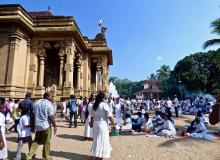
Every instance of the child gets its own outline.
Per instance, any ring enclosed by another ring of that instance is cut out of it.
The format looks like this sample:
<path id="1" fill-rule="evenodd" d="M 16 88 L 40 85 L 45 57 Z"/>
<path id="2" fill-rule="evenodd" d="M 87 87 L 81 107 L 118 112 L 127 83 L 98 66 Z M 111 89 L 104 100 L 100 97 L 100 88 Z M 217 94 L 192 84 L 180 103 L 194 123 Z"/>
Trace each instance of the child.
<path id="1" fill-rule="evenodd" d="M 176 134 L 176 130 L 173 124 L 168 118 L 168 114 L 164 113 L 163 116 L 164 122 L 163 127 L 162 129 L 158 131 L 157 135 L 159 136 L 163 136 L 168 137 L 175 136 Z"/>
<path id="2" fill-rule="evenodd" d="M 16 160 L 21 160 L 21 155 L 23 144 L 28 143 L 28 145 L 29 149 L 30 149 L 32 142 L 31 133 L 30 120 L 29 109 L 28 109 L 24 111 L 24 115 L 20 118 L 18 134 L 18 145 L 17 149 Z"/>
<path id="3" fill-rule="evenodd" d="M 128 130 L 129 132 L 132 128 L 132 122 L 130 116 L 130 114 L 125 114 L 125 122 L 123 128 L 122 126 L 122 131 Z"/>

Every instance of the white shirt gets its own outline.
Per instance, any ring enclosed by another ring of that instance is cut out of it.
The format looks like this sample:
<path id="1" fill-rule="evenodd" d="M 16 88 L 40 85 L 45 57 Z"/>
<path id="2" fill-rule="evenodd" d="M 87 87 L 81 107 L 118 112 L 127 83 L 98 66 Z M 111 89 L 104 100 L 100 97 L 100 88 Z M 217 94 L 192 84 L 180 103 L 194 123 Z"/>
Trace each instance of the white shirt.
<path id="1" fill-rule="evenodd" d="M 21 138 L 27 137 L 31 136 L 30 119 L 30 116 L 26 115 L 23 115 L 20 119 L 19 125 L 18 136 Z M 25 127 L 28 126 L 30 127 Z"/>
<path id="2" fill-rule="evenodd" d="M 200 122 L 200 123 L 196 125 L 196 131 L 195 129 L 196 134 L 198 132 L 204 133 L 207 133 L 207 130 L 203 122 Z"/>
<path id="3" fill-rule="evenodd" d="M 170 120 L 168 120 L 164 122 L 163 128 L 166 129 L 170 130 L 173 134 L 176 134 L 176 130 L 173 124 Z"/>
<path id="4" fill-rule="evenodd" d="M 119 103 L 117 104 L 116 102 L 115 107 L 115 112 L 121 112 L 121 104 Z"/>

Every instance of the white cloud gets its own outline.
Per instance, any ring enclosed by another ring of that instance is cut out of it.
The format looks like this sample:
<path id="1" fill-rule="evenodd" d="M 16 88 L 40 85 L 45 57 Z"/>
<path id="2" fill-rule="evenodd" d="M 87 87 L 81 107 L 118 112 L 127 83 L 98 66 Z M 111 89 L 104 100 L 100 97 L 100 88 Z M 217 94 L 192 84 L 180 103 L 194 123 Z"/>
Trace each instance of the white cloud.
<path id="1" fill-rule="evenodd" d="M 160 61 L 164 59 L 162 58 L 164 57 L 158 56 L 157 55 L 156 60 Z"/>

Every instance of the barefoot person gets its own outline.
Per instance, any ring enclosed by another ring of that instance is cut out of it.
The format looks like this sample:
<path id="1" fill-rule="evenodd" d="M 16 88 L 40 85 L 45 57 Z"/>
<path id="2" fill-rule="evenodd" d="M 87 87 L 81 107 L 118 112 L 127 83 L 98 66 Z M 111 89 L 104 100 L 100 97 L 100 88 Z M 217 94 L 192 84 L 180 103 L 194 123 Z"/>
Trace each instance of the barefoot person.
<path id="1" fill-rule="evenodd" d="M 110 158 L 111 153 L 112 149 L 109 140 L 109 134 L 108 123 L 108 119 L 110 120 L 112 125 L 113 125 L 113 128 L 115 128 L 114 119 L 113 121 L 112 113 L 109 108 L 108 104 L 104 102 L 105 96 L 106 95 L 102 92 L 100 92 L 96 97 L 95 103 L 94 103 L 92 112 L 90 126 L 93 127 L 93 142 L 91 152 L 94 157 L 96 157 L 96 160 L 100 160 Z"/>
<path id="2" fill-rule="evenodd" d="M 51 135 L 52 131 L 51 130 L 51 124 L 53 125 L 54 129 L 54 134 L 56 134 L 57 130 L 57 129 L 54 117 L 55 111 L 54 113 L 54 108 L 51 102 L 52 98 L 50 93 L 49 92 L 45 92 L 43 96 L 43 99 L 41 99 L 34 105 L 35 125 L 36 134 L 35 132 L 35 138 L 33 142 L 29 153 L 27 157 L 28 160 L 32 158 L 35 154 L 39 144 L 43 144 L 43 158 L 44 160 L 48 160 L 49 158 L 50 147 Z"/>

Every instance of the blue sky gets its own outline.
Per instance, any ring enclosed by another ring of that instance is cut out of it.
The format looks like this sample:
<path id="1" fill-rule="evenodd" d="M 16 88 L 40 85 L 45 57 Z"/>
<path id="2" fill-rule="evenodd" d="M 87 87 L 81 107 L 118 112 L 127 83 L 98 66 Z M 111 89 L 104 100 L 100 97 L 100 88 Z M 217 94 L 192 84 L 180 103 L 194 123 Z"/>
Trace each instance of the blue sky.
<path id="1" fill-rule="evenodd" d="M 217 36 L 211 33 L 210 23 L 217 18 L 220 18 L 220 0 L 19 0 L 0 0 L 0 4 L 11 3 L 21 3 L 25 9 L 29 11 L 34 11 L 47 10 L 49 4 L 53 13 L 57 15 L 70 15 L 74 17 L 83 34 L 93 39 L 99 31 L 97 24 L 98 20 L 101 18 L 104 26 L 108 28 L 106 35 L 110 47 L 113 51 L 113 66 L 110 67 L 110 76 L 116 76 L 120 78 L 127 78 L 133 81 L 143 80 L 152 73 L 154 73 L 164 64 L 169 65 L 172 69 L 179 60 L 192 53 L 203 51 L 201 46 L 208 39 L 216 38 Z"/>

